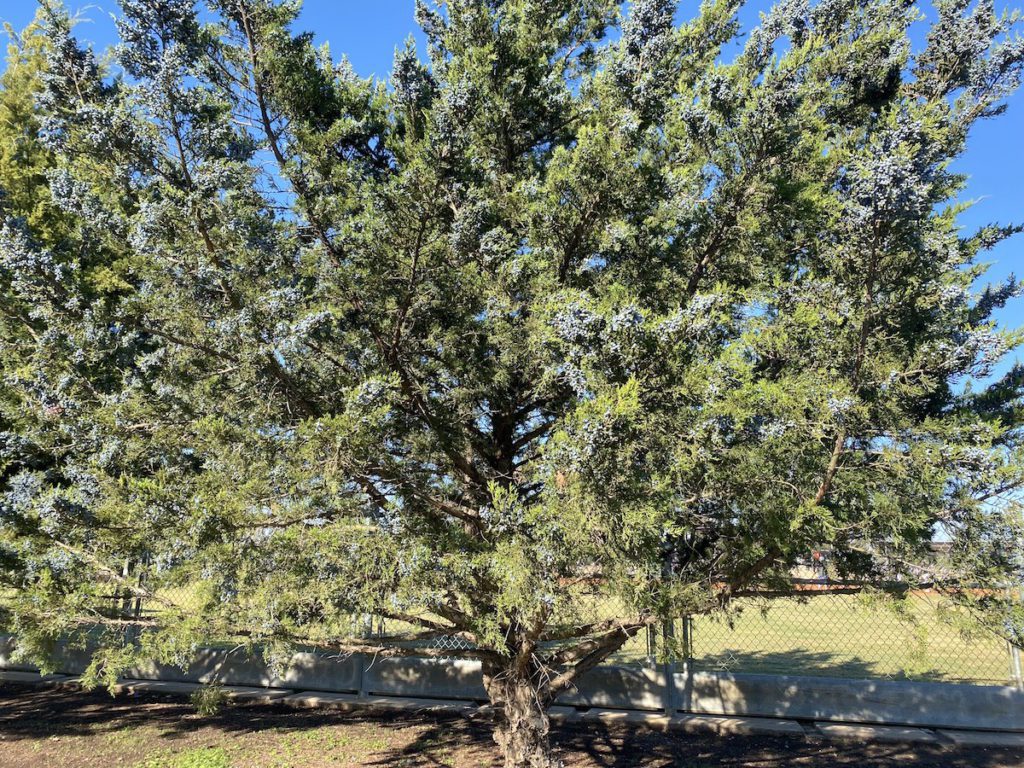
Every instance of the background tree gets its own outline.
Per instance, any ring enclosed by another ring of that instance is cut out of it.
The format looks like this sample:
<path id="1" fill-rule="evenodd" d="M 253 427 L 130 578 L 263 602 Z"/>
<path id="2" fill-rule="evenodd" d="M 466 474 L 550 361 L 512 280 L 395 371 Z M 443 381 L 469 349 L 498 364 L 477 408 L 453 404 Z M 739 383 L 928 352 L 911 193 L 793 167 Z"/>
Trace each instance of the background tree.
<path id="1" fill-rule="evenodd" d="M 0 528 L 14 627 L 33 653 L 85 621 L 98 647 L 92 674 L 111 679 L 138 655 L 183 663 L 202 638 L 240 636 L 278 656 L 296 643 L 354 651 L 428 654 L 396 640 L 460 637 L 481 664 L 507 766 L 553 766 L 545 707 L 639 632 L 676 615 L 720 610 L 751 588 L 785 584 L 795 559 L 817 546 L 833 548 L 839 573 L 871 581 L 923 570 L 966 607 L 1013 634 L 1021 624 L 990 589 L 1024 577 L 1020 510 L 1005 496 L 1020 486 L 1021 371 L 972 389 L 1021 338 L 996 326 L 991 313 L 1019 292 L 1015 280 L 975 295 L 979 253 L 1016 229 L 994 226 L 963 235 L 956 224 L 963 179 L 949 170 L 976 121 L 997 115 L 1021 77 L 1024 45 L 989 3 L 941 2 L 925 48 L 912 53 L 906 30 L 919 16 L 911 4 L 877 0 L 784 1 L 765 16 L 734 55 L 737 2 L 710 0 L 680 26 L 669 0 L 636 0 L 621 25 L 614 0 L 459 0 L 415 7 L 430 47 L 424 63 L 411 43 L 398 50 L 390 84 L 368 82 L 291 28 L 298 6 L 261 0 L 209 0 L 200 16 L 190 0 L 123 0 L 114 79 L 75 41 L 61 8 L 47 5 L 45 57 L 12 69 L 4 100 L 39 99 L 17 124 L 39 159 L 23 203 L 6 203 L 0 269 L 5 310 L 3 345 L 5 400 L 22 415 L 6 424 Z M 355 616 L 372 613 L 412 628 L 400 638 L 361 639 Z M 145 618 L 99 608 L 111 587 L 162 608 Z M 622 606 L 619 615 L 596 619 L 587 614 L 584 581 Z M 937 570 L 927 548 L 937 529 L 952 540 L 952 561 Z M 22 166 L 0 163 L 0 186 L 21 186 Z M 59 471 L 32 465 L 28 446 L 42 446 Z M 60 224 L 32 219 L 36 199 Z M 201 607 L 175 601 L 185 590 Z"/>

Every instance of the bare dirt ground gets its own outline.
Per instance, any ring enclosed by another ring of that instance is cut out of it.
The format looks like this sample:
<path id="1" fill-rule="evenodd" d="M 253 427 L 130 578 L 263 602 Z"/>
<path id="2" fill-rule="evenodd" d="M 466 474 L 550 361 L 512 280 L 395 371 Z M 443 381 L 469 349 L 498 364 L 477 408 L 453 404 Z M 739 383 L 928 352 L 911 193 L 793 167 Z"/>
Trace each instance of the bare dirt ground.
<path id="1" fill-rule="evenodd" d="M 134 768 L 317 768 L 348 766 L 451 766 L 459 768 L 480 768 L 500 765 L 487 729 L 458 717 L 424 717 L 405 714 L 360 715 L 263 705 L 229 705 L 219 716 L 199 717 L 187 701 L 157 696 L 111 696 L 105 692 L 82 693 L 0 684 L 0 768 L 105 768 L 112 765 Z M 557 727 L 555 740 L 568 768 L 622 768 L 628 766 L 695 768 L 726 766 L 733 768 L 897 768 L 1019 768 L 1024 765 L 1024 750 L 881 744 L 839 744 L 817 740 L 757 737 L 666 734 L 627 728 L 603 728 L 588 724 Z"/>

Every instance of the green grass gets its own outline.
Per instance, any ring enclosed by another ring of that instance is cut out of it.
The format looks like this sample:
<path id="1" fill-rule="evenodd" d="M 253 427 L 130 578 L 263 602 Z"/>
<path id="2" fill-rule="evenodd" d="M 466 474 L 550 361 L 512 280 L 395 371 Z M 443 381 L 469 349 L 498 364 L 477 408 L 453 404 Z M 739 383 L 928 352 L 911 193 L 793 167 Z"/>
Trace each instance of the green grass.
<path id="1" fill-rule="evenodd" d="M 740 672 L 827 675 L 850 677 L 939 680 L 1003 684 L 1010 680 L 1010 660 L 1006 641 L 981 630 L 968 634 L 944 619 L 937 597 L 921 593 L 908 599 L 906 615 L 899 615 L 890 605 L 869 603 L 856 595 L 815 596 L 803 601 L 788 598 L 775 600 L 764 614 L 759 603 L 748 601 L 730 623 L 723 618 L 701 617 L 694 619 L 691 632 L 695 668 Z"/>
<path id="2" fill-rule="evenodd" d="M 152 757 L 140 763 L 136 764 L 136 768 L 232 768 L 232 764 L 225 750 L 219 747 L 201 747 L 191 749 L 172 755 Z"/>

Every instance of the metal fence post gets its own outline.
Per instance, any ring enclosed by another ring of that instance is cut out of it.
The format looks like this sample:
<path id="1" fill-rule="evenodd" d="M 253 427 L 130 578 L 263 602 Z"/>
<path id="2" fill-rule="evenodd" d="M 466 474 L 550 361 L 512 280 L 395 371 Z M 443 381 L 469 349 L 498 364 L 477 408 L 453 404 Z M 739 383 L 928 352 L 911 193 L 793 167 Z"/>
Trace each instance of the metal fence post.
<path id="1" fill-rule="evenodd" d="M 664 676 L 664 694 L 663 709 L 667 715 L 672 716 L 675 712 L 678 705 L 675 682 L 675 655 L 672 641 L 675 636 L 675 618 L 663 622 L 663 636 L 665 651 L 665 660 L 662 666 L 662 672 Z"/>
<path id="2" fill-rule="evenodd" d="M 693 663 L 693 623 L 691 615 L 683 615 L 682 620 L 682 650 L 683 662 L 682 666 L 683 680 L 682 690 L 675 689 L 677 709 L 687 712 L 692 711 Z"/>
<path id="3" fill-rule="evenodd" d="M 1011 676 L 1015 683 L 1018 689 L 1024 691 L 1024 673 L 1022 673 L 1022 664 L 1020 648 L 1007 640 L 1007 645 L 1009 653 L 1010 669 Z"/>
<path id="4" fill-rule="evenodd" d="M 1021 648 L 1013 643 L 1008 638 L 1007 645 L 1009 654 L 1010 670 L 1011 676 L 1019 690 L 1024 690 L 1024 670 L 1022 667 Z M 1017 596 L 1020 601 L 1024 602 L 1024 588 L 1021 588 L 1018 592 Z M 1008 598 L 1012 599 L 1013 591 L 1008 587 L 1007 592 Z"/>
<path id="5" fill-rule="evenodd" d="M 366 655 L 361 653 L 357 654 L 358 664 L 357 698 L 361 700 L 367 698 L 367 692 L 365 683 L 367 660 Z"/>

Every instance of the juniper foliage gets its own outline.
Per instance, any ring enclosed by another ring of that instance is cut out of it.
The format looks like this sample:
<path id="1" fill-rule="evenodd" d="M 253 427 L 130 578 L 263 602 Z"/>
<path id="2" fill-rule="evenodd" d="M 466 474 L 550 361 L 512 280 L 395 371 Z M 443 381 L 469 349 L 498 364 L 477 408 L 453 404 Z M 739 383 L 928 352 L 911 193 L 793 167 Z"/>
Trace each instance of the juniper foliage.
<path id="1" fill-rule="evenodd" d="M 967 610 L 1020 641 L 1024 620 L 995 595 L 1024 576 L 1019 508 L 1022 370 L 979 386 L 1022 335 L 996 326 L 992 313 L 1021 292 L 1015 280 L 978 291 L 983 252 L 1018 229 L 995 225 L 965 234 L 957 224 L 964 178 L 950 170 L 976 122 L 998 115 L 1021 78 L 1024 50 L 1015 14 L 996 16 L 991 1 L 941 0 L 924 50 L 912 51 L 907 30 L 920 16 L 911 2 L 884 0 L 783 0 L 742 36 L 736 0 L 709 0 L 679 25 L 673 1 L 635 0 L 622 20 L 616 0 L 417 0 L 414 12 L 429 41 L 425 60 L 410 42 L 398 50 L 390 83 L 365 80 L 292 27 L 300 8 L 287 0 L 123 0 L 111 71 L 74 39 L 71 19 L 54 3 L 14 45 L 0 92 L 0 326 L 0 573 L 10 591 L 5 618 L 30 656 L 68 635 L 97 645 L 93 675 L 110 679 L 139 655 L 182 663 L 204 638 L 239 637 L 277 657 L 296 644 L 394 654 L 409 646 L 359 637 L 365 613 L 410 629 L 400 640 L 460 637 L 481 662 L 508 765 L 553 766 L 545 707 L 639 632 L 677 614 L 719 611 L 753 588 L 781 585 L 794 562 L 814 547 L 832 547 L 838 575 L 873 581 L 925 575 Z M 621 607 L 620 616 L 592 618 L 583 593 L 595 589 Z M 928 546 L 938 530 L 952 542 L 949 561 L 936 566 Z"/>

